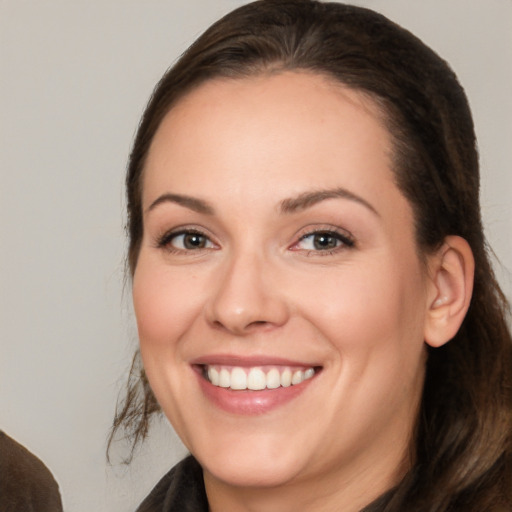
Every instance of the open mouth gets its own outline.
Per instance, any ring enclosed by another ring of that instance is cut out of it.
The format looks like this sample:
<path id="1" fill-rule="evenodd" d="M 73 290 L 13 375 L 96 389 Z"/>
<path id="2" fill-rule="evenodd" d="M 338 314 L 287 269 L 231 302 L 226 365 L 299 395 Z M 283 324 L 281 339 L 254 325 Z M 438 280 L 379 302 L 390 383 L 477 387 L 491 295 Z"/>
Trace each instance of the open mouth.
<path id="1" fill-rule="evenodd" d="M 240 416 L 251 416 L 265 414 L 295 400 L 309 388 L 323 370 L 323 366 L 305 363 L 261 357 L 245 358 L 229 355 L 213 355 L 192 362 L 192 367 L 198 378 L 200 387 L 208 401 L 226 412 Z"/>
<path id="2" fill-rule="evenodd" d="M 301 367 L 279 366 L 263 366 L 249 367 L 218 365 L 205 365 L 200 365 L 200 370 L 203 377 L 214 386 L 238 391 L 249 390 L 256 391 L 267 390 L 296 386 L 314 377 L 321 369 L 321 367 Z"/>

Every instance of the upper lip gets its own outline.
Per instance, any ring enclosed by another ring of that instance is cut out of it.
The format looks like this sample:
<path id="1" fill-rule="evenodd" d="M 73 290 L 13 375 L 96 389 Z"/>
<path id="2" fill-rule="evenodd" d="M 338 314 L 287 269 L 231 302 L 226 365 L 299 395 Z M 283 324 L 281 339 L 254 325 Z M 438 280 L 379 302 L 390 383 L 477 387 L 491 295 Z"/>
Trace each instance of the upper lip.
<path id="1" fill-rule="evenodd" d="M 246 367 L 269 366 L 273 365 L 278 366 L 305 367 L 319 367 L 319 364 L 280 357 L 259 355 L 246 356 L 227 354 L 214 354 L 201 356 L 190 361 L 190 365 L 216 365 L 231 366 Z"/>

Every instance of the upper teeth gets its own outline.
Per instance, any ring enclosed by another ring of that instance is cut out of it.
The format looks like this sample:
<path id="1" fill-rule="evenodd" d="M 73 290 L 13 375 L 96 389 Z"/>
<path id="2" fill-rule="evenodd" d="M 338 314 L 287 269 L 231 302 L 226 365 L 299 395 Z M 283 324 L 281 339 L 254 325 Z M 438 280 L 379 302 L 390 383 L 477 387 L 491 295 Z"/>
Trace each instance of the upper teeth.
<path id="1" fill-rule="evenodd" d="M 297 369 L 293 369 L 286 367 L 280 368 L 274 367 L 267 370 L 260 367 L 249 368 L 235 367 L 220 367 L 208 366 L 206 372 L 209 380 L 213 385 L 234 390 L 253 390 L 274 389 L 281 386 L 286 387 L 299 384 L 305 380 L 310 379 L 315 373 L 314 368 Z"/>

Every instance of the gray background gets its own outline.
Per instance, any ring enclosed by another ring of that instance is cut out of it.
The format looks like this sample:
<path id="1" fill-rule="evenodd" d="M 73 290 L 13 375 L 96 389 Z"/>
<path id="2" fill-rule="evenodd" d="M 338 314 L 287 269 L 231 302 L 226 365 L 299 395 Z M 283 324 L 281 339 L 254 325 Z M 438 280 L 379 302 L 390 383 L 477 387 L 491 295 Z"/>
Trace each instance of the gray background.
<path id="1" fill-rule="evenodd" d="M 225 12 L 245 2 L 231 0 L 0 0 L 0 301 L 0 427 L 39 455 L 54 473 L 62 489 L 66 512 L 131 511 L 158 479 L 184 452 L 165 421 L 155 427 L 152 437 L 129 468 L 119 464 L 119 457 L 108 467 L 103 454 L 117 394 L 137 340 L 131 311 L 129 282 L 124 288 L 124 217 L 123 174 L 134 131 L 151 90 L 162 73 L 205 27 Z M 465 86 L 472 106 L 481 150 L 483 212 L 489 240 L 503 266 L 496 270 L 510 299 L 512 280 L 505 268 L 512 269 L 512 93 L 512 0 L 368 0 L 355 3 L 377 9 L 416 33 L 451 63 Z M 117 446 L 114 455 L 123 453 Z"/>

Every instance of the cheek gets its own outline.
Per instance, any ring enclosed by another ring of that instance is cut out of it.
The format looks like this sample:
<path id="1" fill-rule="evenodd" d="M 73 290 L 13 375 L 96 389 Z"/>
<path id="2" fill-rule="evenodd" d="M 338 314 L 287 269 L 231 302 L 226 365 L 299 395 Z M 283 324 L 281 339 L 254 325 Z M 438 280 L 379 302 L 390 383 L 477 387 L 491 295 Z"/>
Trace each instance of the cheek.
<path id="1" fill-rule="evenodd" d="M 171 348 L 192 321 L 200 307 L 200 295 L 195 285 L 196 279 L 184 272 L 174 273 L 146 259 L 141 255 L 134 275 L 132 293 L 141 349 L 152 348 L 167 349 Z"/>
<path id="2" fill-rule="evenodd" d="M 381 348 L 388 350 L 393 344 L 405 357 L 411 344 L 416 352 L 419 344 L 423 343 L 423 328 L 425 308 L 422 273 L 413 260 L 410 265 L 405 264 L 395 269 L 391 259 L 386 265 L 386 259 L 382 258 L 379 265 L 358 265 L 335 272 L 319 286 L 319 281 L 314 279 L 304 285 L 315 292 L 303 296 L 302 309 L 307 317 L 321 329 L 338 349 L 343 352 L 354 351 L 360 352 Z"/>

